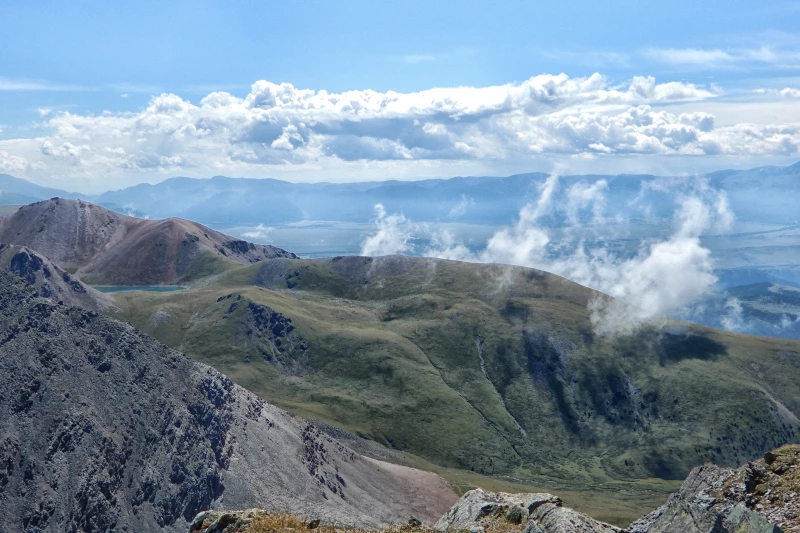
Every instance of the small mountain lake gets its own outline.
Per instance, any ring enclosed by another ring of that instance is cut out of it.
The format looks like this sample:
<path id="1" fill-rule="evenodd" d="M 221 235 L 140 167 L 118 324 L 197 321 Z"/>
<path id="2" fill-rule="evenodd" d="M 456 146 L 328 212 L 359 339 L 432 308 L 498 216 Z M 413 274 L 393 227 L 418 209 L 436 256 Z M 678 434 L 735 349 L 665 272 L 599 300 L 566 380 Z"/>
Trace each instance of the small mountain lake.
<path id="1" fill-rule="evenodd" d="M 126 292 L 133 291 L 166 292 L 171 292 L 184 289 L 186 288 L 182 286 L 93 286 L 93 288 L 101 292 L 106 293 Z"/>

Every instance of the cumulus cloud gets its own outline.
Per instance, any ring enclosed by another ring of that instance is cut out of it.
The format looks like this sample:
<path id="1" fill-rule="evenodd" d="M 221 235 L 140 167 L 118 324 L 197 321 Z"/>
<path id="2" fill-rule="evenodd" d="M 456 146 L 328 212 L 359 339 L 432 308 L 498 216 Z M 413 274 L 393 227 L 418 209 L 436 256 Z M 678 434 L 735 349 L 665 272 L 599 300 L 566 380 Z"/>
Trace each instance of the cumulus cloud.
<path id="1" fill-rule="evenodd" d="M 592 322 L 597 332 L 603 334 L 630 333 L 642 325 L 658 319 L 671 312 L 676 311 L 705 293 L 716 282 L 710 251 L 701 245 L 699 238 L 701 233 L 710 228 L 713 209 L 698 198 L 684 198 L 676 215 L 677 227 L 675 233 L 663 241 L 642 245 L 637 256 L 620 262 L 606 253 L 597 254 L 591 259 L 598 263 L 596 272 L 592 272 L 587 279 L 596 283 L 598 289 L 616 298 L 612 300 L 599 299 L 592 303 Z"/>
<path id="2" fill-rule="evenodd" d="M 736 124 L 717 127 L 714 116 L 703 111 L 672 113 L 668 104 L 695 102 L 695 107 L 720 94 L 719 90 L 682 82 L 657 82 L 654 78 L 637 76 L 619 85 L 599 74 L 583 77 L 545 74 L 517 83 L 496 86 L 435 88 L 411 93 L 359 90 L 336 93 L 262 81 L 255 82 L 243 98 L 226 92 L 212 92 L 196 103 L 171 93 L 154 96 L 146 107 L 134 112 L 86 114 L 54 110 L 42 116 L 38 138 L 0 140 L 0 150 L 28 161 L 28 175 L 106 178 L 118 174 L 188 173 L 198 175 L 227 173 L 264 175 L 258 169 L 324 168 L 361 163 L 403 165 L 456 162 L 517 163 L 536 157 L 600 157 L 725 155 L 736 157 L 797 154 L 800 143 L 800 124 Z"/>
<path id="3" fill-rule="evenodd" d="M 23 172 L 27 170 L 28 166 L 27 160 L 21 157 L 12 155 L 4 151 L 0 151 L 0 173 L 6 173 L 10 174 Z"/>
<path id="4" fill-rule="evenodd" d="M 786 88 L 780 89 L 758 88 L 753 90 L 754 93 L 764 95 L 779 96 L 788 99 L 795 99 L 800 98 L 800 89 L 793 88 L 789 87 L 784 87 Z"/>

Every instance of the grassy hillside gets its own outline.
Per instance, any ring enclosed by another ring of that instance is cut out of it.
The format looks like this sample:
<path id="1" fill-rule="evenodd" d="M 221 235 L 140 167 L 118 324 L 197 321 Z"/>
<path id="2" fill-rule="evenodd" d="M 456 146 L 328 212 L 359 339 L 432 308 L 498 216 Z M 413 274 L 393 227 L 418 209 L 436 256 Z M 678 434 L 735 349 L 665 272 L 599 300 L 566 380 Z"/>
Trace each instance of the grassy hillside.
<path id="1" fill-rule="evenodd" d="M 212 365 L 271 402 L 303 416 L 319 419 L 441 466 L 538 483 L 556 484 L 564 480 L 575 486 L 608 487 L 621 480 L 655 478 L 682 479 L 691 467 L 705 461 L 735 466 L 784 443 L 800 441 L 796 413 L 800 413 L 800 342 L 743 336 L 677 323 L 660 330 L 647 329 L 632 337 L 604 338 L 593 335 L 587 305 L 594 292 L 556 276 L 529 269 L 406 257 L 368 258 L 349 257 L 326 260 L 276 259 L 227 271 L 198 288 L 170 293 L 128 293 L 116 295 L 123 319 L 199 360 Z"/>

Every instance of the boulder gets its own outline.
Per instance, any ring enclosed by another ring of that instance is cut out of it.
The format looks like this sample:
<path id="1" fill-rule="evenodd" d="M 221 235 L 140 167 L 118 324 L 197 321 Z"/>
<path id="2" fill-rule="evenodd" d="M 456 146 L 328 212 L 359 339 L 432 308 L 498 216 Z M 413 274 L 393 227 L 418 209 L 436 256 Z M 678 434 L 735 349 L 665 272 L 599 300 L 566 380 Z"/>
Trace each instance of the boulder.
<path id="1" fill-rule="evenodd" d="M 565 507 L 547 503 L 536 508 L 530 516 L 524 533 L 623 533 L 622 529 L 593 519 L 586 515 Z"/>
<path id="2" fill-rule="evenodd" d="M 500 520 L 514 524 L 520 524 L 519 530 L 528 533 L 614 533 L 622 531 L 615 527 L 595 520 L 574 510 L 562 507 L 561 499 L 548 493 L 536 493 L 518 494 L 485 492 L 481 489 L 476 489 L 466 493 L 433 527 L 440 531 L 465 531 L 480 532 L 490 528 L 496 522 Z"/>

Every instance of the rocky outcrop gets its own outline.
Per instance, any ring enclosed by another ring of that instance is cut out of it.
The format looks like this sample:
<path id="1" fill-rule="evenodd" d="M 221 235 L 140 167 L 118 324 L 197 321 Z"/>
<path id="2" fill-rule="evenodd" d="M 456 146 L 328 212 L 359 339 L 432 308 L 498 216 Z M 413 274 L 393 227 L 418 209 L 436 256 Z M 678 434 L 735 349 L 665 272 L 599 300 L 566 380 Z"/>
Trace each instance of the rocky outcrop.
<path id="1" fill-rule="evenodd" d="M 586 515 L 565 507 L 549 503 L 536 508 L 531 515 L 523 533 L 625 533 L 622 529 L 593 519 Z"/>
<path id="2" fill-rule="evenodd" d="M 561 499 L 548 493 L 538 493 L 518 494 L 485 492 L 481 489 L 476 489 L 466 493 L 434 526 L 436 530 L 444 532 L 467 531 L 479 533 L 496 529 L 507 530 L 515 524 L 520 525 L 516 529 L 525 533 L 615 533 L 623 531 L 618 528 L 595 520 L 571 509 L 562 507 Z M 498 528 L 500 522 L 504 527 Z"/>
<path id="3" fill-rule="evenodd" d="M 709 464 L 693 469 L 680 490 L 671 496 L 665 505 L 633 523 L 625 530 L 597 521 L 586 515 L 562 506 L 560 499 L 550 494 L 521 494 L 489 493 L 479 489 L 468 492 L 435 524 L 435 529 L 442 532 L 469 531 L 477 533 L 500 531 L 520 531 L 524 533 L 763 533 L 800 532 L 800 446 L 788 445 L 769 453 L 761 460 L 749 463 L 738 469 L 723 468 Z M 509 524 L 521 524 L 517 530 Z"/>
<path id="4" fill-rule="evenodd" d="M 23 246 L 0 244 L 0 269 L 16 275 L 35 287 L 40 296 L 48 298 L 68 306 L 76 305 L 88 310 L 101 311 L 114 307 L 114 302 L 112 298 L 83 283 L 58 266 L 54 264 L 47 258 Z"/>
<path id="5" fill-rule="evenodd" d="M 685 531 L 689 533 L 724 532 L 750 533 L 800 532 L 800 446 L 789 445 L 767 453 L 763 459 L 746 464 L 738 469 L 724 468 L 709 464 L 693 469 L 677 494 L 673 494 L 665 505 L 632 524 L 629 529 L 633 533 L 657 533 L 677 531 Z"/>
<path id="6" fill-rule="evenodd" d="M 265 511 L 258 509 L 250 509 L 242 511 L 231 511 L 227 512 L 213 511 L 204 511 L 199 513 L 194 519 L 189 526 L 188 533 L 237 533 L 247 531 L 251 526 L 254 520 L 265 515 Z"/>
<path id="7" fill-rule="evenodd" d="M 302 375 L 301 361 L 306 357 L 309 349 L 309 344 L 297 331 L 292 323 L 292 319 L 267 306 L 255 303 L 250 301 L 247 305 L 247 318 L 243 320 L 249 342 L 257 346 L 265 361 L 274 365 L 284 373 L 291 375 Z"/>
<path id="8" fill-rule="evenodd" d="M 294 254 L 275 247 L 255 244 L 233 238 L 194 222 L 173 218 L 162 220 L 145 220 L 122 215 L 84 201 L 55 198 L 22 207 L 0 224 L 0 242 L 27 246 L 93 284 L 124 285 L 156 285 L 185 281 L 222 271 L 229 260 L 242 265 L 276 257 L 295 258 Z"/>
<path id="9" fill-rule="evenodd" d="M 434 525 L 434 529 L 441 531 L 447 531 L 468 530 L 472 531 L 481 530 L 487 522 L 502 518 L 510 522 L 519 524 L 527 521 L 530 515 L 541 505 L 548 504 L 561 506 L 561 499 L 548 493 L 530 493 L 526 494 L 496 493 L 486 492 L 479 488 L 470 491 L 463 495 L 449 511 Z"/>
<path id="10" fill-rule="evenodd" d="M 18 277 L 0 271 L 0 531 L 52 532 L 107 531 L 185 531 L 196 514 L 205 509 L 239 509 L 255 507 L 312 516 L 331 522 L 374 528 L 407 521 L 411 514 L 431 523 L 457 500 L 445 483 L 435 475 L 362 457 L 302 419 L 289 415 L 243 390 L 217 371 L 192 361 L 125 324 L 76 307 L 69 308 L 38 296 L 35 289 Z"/>

